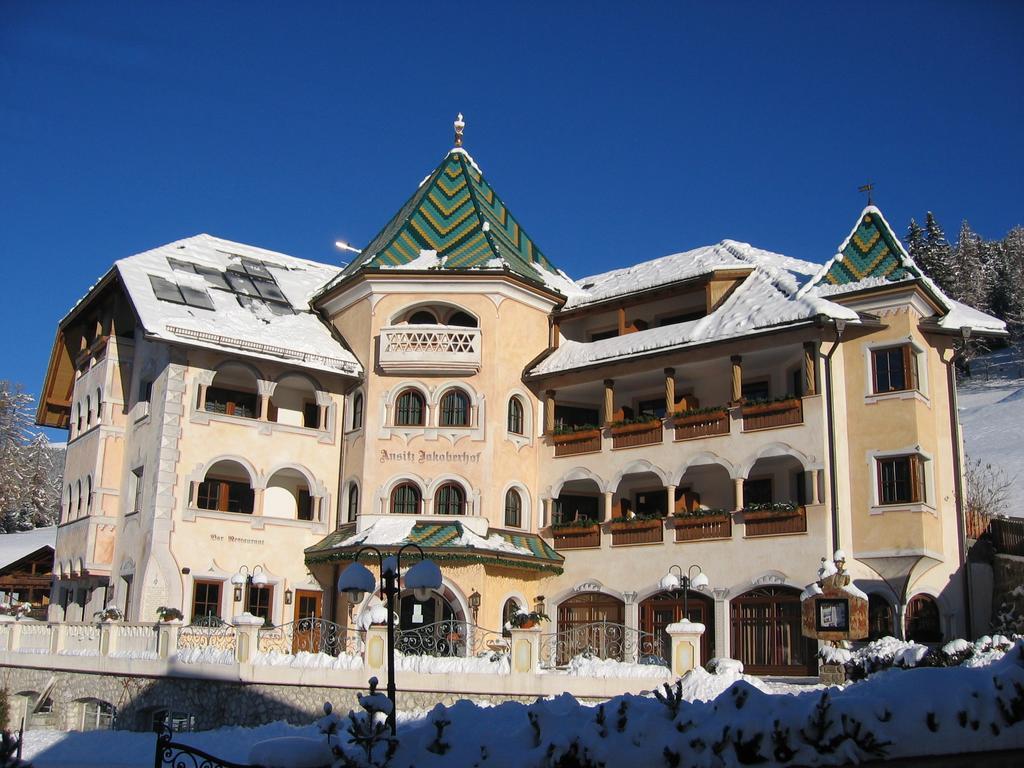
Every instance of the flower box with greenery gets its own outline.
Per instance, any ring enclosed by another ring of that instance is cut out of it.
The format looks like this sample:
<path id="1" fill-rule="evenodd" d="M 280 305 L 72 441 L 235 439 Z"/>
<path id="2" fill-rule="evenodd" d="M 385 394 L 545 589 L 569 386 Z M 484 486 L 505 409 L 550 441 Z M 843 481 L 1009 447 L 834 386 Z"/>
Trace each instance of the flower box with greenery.
<path id="1" fill-rule="evenodd" d="M 745 520 L 759 520 L 787 518 L 797 516 L 803 513 L 803 507 L 798 506 L 788 502 L 773 502 L 747 505 L 741 510 Z"/>
<path id="2" fill-rule="evenodd" d="M 637 417 L 621 419 L 610 422 L 609 426 L 613 435 L 616 434 L 627 434 L 651 430 L 662 425 L 662 420 L 655 416 L 645 414 Z"/>
<path id="3" fill-rule="evenodd" d="M 727 417 L 728 413 L 728 409 L 724 406 L 711 406 L 705 407 L 693 408 L 677 411 L 672 414 L 672 421 L 675 426 L 686 426 L 722 418 Z"/>
<path id="4" fill-rule="evenodd" d="M 509 619 L 509 624 L 512 628 L 523 629 L 533 628 L 543 621 L 550 621 L 550 618 L 545 613 L 536 611 L 526 612 L 519 611 L 512 614 Z"/>
<path id="5" fill-rule="evenodd" d="M 118 607 L 110 606 L 103 610 L 94 613 L 95 618 L 100 621 L 120 621 L 124 619 L 124 614 Z"/>
<path id="6" fill-rule="evenodd" d="M 679 511 L 674 514 L 672 519 L 675 527 L 691 525 L 701 525 L 713 522 L 727 521 L 731 515 L 731 511 L 719 508 L 696 508 L 696 509 L 685 511 Z"/>
<path id="7" fill-rule="evenodd" d="M 576 519 L 557 522 L 552 523 L 551 527 L 552 531 L 560 535 L 569 535 L 586 533 L 590 532 L 599 525 L 599 521 L 586 517 Z"/>
<path id="8" fill-rule="evenodd" d="M 159 620 L 163 622 L 168 622 L 183 619 L 183 614 L 178 608 L 162 606 L 157 608 L 156 612 Z"/>
<path id="9" fill-rule="evenodd" d="M 592 424 L 585 424 L 574 426 L 559 426 L 555 427 L 552 437 L 555 443 L 568 442 L 587 439 L 600 436 L 600 428 Z"/>
<path id="10" fill-rule="evenodd" d="M 797 409 L 801 407 L 801 399 L 793 395 L 789 394 L 772 400 L 755 400 L 742 403 L 742 412 L 744 416 L 762 415 L 787 411 Z"/>
<path id="11" fill-rule="evenodd" d="M 613 518 L 610 522 L 610 529 L 614 531 L 653 529 L 660 528 L 663 522 L 663 518 L 656 515 L 641 515 L 643 516 L 625 517 L 621 517 Z"/>

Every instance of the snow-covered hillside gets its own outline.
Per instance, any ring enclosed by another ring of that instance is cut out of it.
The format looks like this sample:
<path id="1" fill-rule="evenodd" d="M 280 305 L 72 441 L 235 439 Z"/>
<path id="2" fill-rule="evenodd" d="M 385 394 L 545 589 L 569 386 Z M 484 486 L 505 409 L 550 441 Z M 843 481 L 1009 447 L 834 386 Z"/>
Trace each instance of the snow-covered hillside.
<path id="1" fill-rule="evenodd" d="M 965 451 L 969 459 L 977 459 L 1002 469 L 1013 482 L 1004 514 L 1024 516 L 1024 358 L 1013 350 L 1005 349 L 971 361 L 971 376 L 960 379 L 958 392 L 960 416 L 963 432 Z"/>

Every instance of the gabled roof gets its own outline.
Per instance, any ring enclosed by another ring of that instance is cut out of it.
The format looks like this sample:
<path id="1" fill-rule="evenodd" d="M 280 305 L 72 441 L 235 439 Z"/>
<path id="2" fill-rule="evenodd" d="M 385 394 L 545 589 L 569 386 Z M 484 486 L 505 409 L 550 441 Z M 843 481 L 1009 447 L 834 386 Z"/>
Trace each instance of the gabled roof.
<path id="1" fill-rule="evenodd" d="M 576 291 L 572 281 L 549 260 L 526 233 L 485 179 L 479 167 L 464 149 L 457 147 L 451 150 L 399 211 L 337 278 L 323 288 L 323 294 L 344 278 L 362 269 L 453 270 L 476 269 L 510 271 L 565 295 Z"/>
<path id="2" fill-rule="evenodd" d="M 383 517 L 357 534 L 355 523 L 343 525 L 316 544 L 305 550 L 307 564 L 354 559 L 357 552 L 365 545 L 373 545 L 384 551 L 390 551 L 410 543 L 421 546 L 433 560 L 440 562 L 476 562 L 491 563 L 509 567 L 560 573 L 564 559 L 539 536 L 533 533 L 500 529 L 490 529 L 486 538 L 477 534 L 458 521 L 446 522 L 421 521 L 409 516 Z"/>
<path id="3" fill-rule="evenodd" d="M 920 278 L 923 273 L 914 263 L 877 207 L 869 205 L 862 212 L 852 232 L 840 246 L 837 253 L 824 267 L 814 281 L 815 286 L 840 286 L 859 285 L 865 281 L 886 282 Z"/>
<path id="4" fill-rule="evenodd" d="M 42 549 L 47 548 L 52 552 L 55 548 L 57 529 L 55 525 L 19 533 L 0 534 L 0 570 Z"/>
<path id="5" fill-rule="evenodd" d="M 905 283 L 922 285 L 940 310 L 941 317 L 936 322 L 937 327 L 954 332 L 965 327 L 979 333 L 1005 335 L 1006 327 L 1004 322 L 949 297 L 926 275 L 907 252 L 879 209 L 869 204 L 862 212 L 852 232 L 839 247 L 838 252 L 800 291 L 801 296 L 812 295 L 840 299 L 842 295 Z"/>
<path id="6" fill-rule="evenodd" d="M 807 282 L 816 265 L 753 247 L 749 244 L 726 240 L 716 245 L 697 249 L 581 281 L 582 286 L 595 280 L 594 290 L 600 290 L 601 298 L 628 293 L 629 286 L 644 288 L 727 268 L 748 267 L 751 271 L 719 307 L 703 318 L 590 342 L 564 341 L 529 371 L 528 377 L 541 377 L 595 365 L 609 364 L 646 354 L 656 354 L 742 336 L 825 317 L 841 318 L 856 323 L 859 317 L 855 311 L 813 294 L 802 295 L 800 287 Z"/>
<path id="7" fill-rule="evenodd" d="M 250 357 L 285 361 L 300 367 L 354 375 L 362 373 L 355 356 L 333 336 L 329 327 L 310 309 L 309 298 L 318 287 L 338 273 L 337 268 L 201 233 L 115 262 L 114 268 L 147 335 L 170 342 L 224 350 Z"/>

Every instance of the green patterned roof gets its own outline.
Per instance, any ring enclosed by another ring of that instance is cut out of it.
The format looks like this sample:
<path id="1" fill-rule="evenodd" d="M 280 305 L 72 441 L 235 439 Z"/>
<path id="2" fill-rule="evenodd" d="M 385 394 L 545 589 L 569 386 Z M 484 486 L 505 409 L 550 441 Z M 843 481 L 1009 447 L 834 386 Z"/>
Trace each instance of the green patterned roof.
<path id="1" fill-rule="evenodd" d="M 912 262 L 879 210 L 873 206 L 868 206 L 862 213 L 855 229 L 840 248 L 839 252 L 828 265 L 817 284 L 823 286 L 839 286 L 860 282 L 869 278 L 882 278 L 892 282 L 920 277 L 921 273 Z"/>
<path id="2" fill-rule="evenodd" d="M 394 550 L 410 542 L 419 545 L 434 559 L 440 562 L 481 562 L 534 570 L 543 570 L 561 573 L 563 558 L 537 534 L 499 529 L 490 529 L 489 534 L 499 536 L 506 542 L 528 552 L 512 552 L 490 547 L 476 547 L 462 543 L 465 531 L 460 521 L 438 523 L 432 522 L 416 522 L 407 536 L 401 540 L 385 545 L 374 545 L 384 551 Z M 355 554 L 363 545 L 360 540 L 347 545 L 343 543 L 356 534 L 356 525 L 351 523 L 339 527 L 321 541 L 305 550 L 307 564 L 354 559 Z"/>
<path id="3" fill-rule="evenodd" d="M 535 281 L 543 281 L 540 270 L 558 274 L 557 268 L 538 248 L 487 182 L 471 157 L 462 148 L 453 148 L 399 211 L 343 272 L 338 281 L 360 269 L 396 267 L 409 264 L 421 257 L 421 251 L 435 251 L 438 258 L 429 268 L 452 269 L 507 269 Z"/>

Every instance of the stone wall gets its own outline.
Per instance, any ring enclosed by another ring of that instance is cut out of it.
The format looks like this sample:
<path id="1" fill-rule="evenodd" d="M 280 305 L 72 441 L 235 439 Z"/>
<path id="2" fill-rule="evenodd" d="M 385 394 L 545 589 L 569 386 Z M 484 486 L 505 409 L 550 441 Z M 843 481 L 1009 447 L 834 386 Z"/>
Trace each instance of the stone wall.
<path id="1" fill-rule="evenodd" d="M 1015 590 L 1024 585 L 1024 557 L 1004 554 L 995 554 L 992 561 L 993 575 L 993 593 L 992 606 L 994 617 L 1000 610 L 1002 604 L 1007 603 L 1014 607 L 1017 616 L 1024 617 L 1024 594 L 1014 594 Z"/>
<path id="2" fill-rule="evenodd" d="M 9 729 L 18 729 L 27 700 L 17 694 L 28 692 L 41 693 L 49 687 L 52 712 L 46 719 L 47 726 L 64 730 L 81 729 L 83 701 L 97 700 L 114 705 L 117 715 L 114 728 L 145 731 L 151 730 L 154 712 L 164 709 L 193 718 L 193 729 L 202 730 L 229 725 L 251 726 L 281 720 L 300 725 L 310 723 L 322 714 L 323 702 L 330 701 L 341 713 L 358 707 L 356 688 L 270 684 L 176 677 L 155 677 L 101 674 L 22 667 L 0 666 L 0 686 L 5 687 L 11 698 Z M 422 691 L 399 691 L 397 696 L 399 711 L 427 711 L 440 702 L 449 706 L 467 695 L 459 692 Z M 473 701 L 495 704 L 511 700 L 531 703 L 537 697 L 509 694 L 472 694 Z"/>

